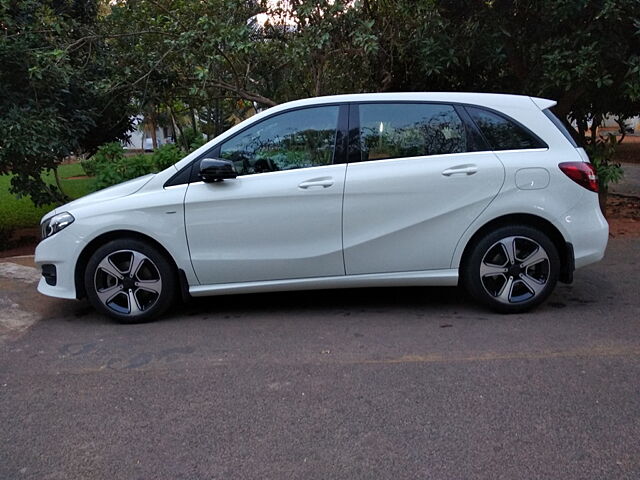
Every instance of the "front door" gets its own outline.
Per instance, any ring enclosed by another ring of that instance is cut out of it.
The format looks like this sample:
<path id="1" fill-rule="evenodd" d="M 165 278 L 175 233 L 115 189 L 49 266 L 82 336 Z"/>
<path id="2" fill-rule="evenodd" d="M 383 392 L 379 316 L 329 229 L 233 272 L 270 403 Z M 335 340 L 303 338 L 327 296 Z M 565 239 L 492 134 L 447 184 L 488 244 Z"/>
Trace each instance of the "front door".
<path id="1" fill-rule="evenodd" d="M 287 111 L 262 120 L 242 131 L 219 146 L 219 157 L 233 161 L 239 176 L 235 179 L 212 183 L 195 182 L 189 185 L 185 199 L 185 221 L 192 264 L 201 284 L 211 284 L 345 275 L 342 253 L 342 201 L 346 164 L 334 164 L 339 106 L 331 105 Z"/>

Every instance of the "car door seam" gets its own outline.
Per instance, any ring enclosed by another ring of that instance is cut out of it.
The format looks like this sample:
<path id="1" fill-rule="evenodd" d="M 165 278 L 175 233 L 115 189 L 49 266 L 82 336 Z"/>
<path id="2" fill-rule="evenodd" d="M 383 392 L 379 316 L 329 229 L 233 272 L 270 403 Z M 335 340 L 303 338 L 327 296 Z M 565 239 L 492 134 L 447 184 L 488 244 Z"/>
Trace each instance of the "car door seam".
<path id="1" fill-rule="evenodd" d="M 493 156 L 496 158 L 502 167 L 502 171 L 503 175 L 502 183 L 491 200 L 487 204 L 478 214 L 468 225 L 466 229 L 461 234 L 454 248 L 450 263 L 450 268 L 454 268 L 453 264 L 461 242 L 464 237 L 469 230 L 475 223 L 480 216 L 490 207 L 495 200 L 500 194 L 506 182 L 506 167 L 503 162 L 500 158 L 496 153 L 492 151 Z"/>
<path id="2" fill-rule="evenodd" d="M 341 206 L 341 245 L 343 264 L 344 275 L 347 276 L 346 267 L 345 257 L 344 236 L 344 210 L 345 196 L 347 177 L 347 173 L 349 166 L 348 162 L 345 166 L 343 181 L 343 188 Z"/>
<path id="3" fill-rule="evenodd" d="M 199 285 L 202 285 L 202 283 L 199 279 L 197 272 L 193 263 L 193 259 L 191 254 L 191 250 L 189 242 L 189 237 L 187 227 L 187 206 L 186 202 L 188 191 L 191 186 L 190 182 L 187 186 L 183 199 L 183 225 L 189 259 L 194 275 Z"/>

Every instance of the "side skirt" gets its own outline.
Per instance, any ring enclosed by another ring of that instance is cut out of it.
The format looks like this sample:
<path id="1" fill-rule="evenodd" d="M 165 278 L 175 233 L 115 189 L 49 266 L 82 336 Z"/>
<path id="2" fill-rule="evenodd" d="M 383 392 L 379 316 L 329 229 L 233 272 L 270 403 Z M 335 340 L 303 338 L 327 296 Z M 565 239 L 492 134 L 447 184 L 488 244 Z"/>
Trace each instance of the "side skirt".
<path id="1" fill-rule="evenodd" d="M 189 291 L 192 297 L 229 294 L 252 293 L 275 291 L 287 291 L 325 289 L 370 287 L 417 286 L 456 286 L 458 282 L 458 269 L 444 269 L 442 270 L 414 271 L 408 272 L 352 275 L 325 277 L 278 280 L 190 286 Z"/>

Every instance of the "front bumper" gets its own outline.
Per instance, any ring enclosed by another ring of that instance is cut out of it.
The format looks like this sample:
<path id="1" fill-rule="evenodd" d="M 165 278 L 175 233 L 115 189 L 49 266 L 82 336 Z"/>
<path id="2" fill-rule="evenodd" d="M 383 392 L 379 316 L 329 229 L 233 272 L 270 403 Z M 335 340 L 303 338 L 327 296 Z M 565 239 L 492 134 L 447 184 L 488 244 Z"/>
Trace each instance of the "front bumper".
<path id="1" fill-rule="evenodd" d="M 40 242 L 36 248 L 35 255 L 35 263 L 40 268 L 44 268 L 44 273 L 55 271 L 55 282 L 48 281 L 45 276 L 41 277 L 37 288 L 40 293 L 53 297 L 67 299 L 77 299 L 75 280 L 75 266 L 78 258 L 85 244 L 74 232 L 73 225 Z"/>

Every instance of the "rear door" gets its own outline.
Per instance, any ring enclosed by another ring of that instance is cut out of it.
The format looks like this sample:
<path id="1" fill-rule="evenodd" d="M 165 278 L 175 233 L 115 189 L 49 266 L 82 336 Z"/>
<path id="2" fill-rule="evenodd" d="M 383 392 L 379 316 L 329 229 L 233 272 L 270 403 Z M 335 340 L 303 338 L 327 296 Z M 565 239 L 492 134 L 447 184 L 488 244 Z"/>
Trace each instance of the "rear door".
<path id="1" fill-rule="evenodd" d="M 351 122 L 360 136 L 355 142 L 357 154 L 351 153 L 346 176 L 343 215 L 343 233 L 345 268 L 347 274 L 399 272 L 450 268 L 455 246 L 465 230 L 499 192 L 504 180 L 504 166 L 492 151 L 478 151 L 479 142 L 461 117 L 465 113 L 451 105 L 432 103 L 368 103 L 352 106 Z"/>

